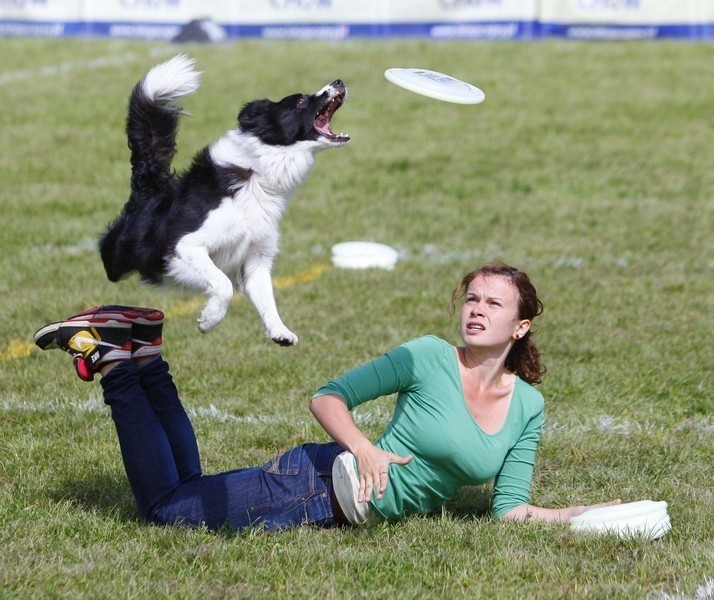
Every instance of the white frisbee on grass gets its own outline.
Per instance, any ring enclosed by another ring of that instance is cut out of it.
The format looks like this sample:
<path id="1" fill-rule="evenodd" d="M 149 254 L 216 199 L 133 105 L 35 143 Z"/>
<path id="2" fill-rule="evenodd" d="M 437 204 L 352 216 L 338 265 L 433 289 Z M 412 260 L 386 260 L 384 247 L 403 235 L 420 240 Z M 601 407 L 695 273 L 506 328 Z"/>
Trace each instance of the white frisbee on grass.
<path id="1" fill-rule="evenodd" d="M 398 252 L 393 248 L 387 245 L 374 242 L 364 241 L 352 241 L 335 244 L 332 248 L 332 262 L 334 266 L 342 268 L 356 269 L 379 268 L 388 270 L 392 270 L 395 266 L 398 258 Z"/>
<path id="2" fill-rule="evenodd" d="M 666 534 L 671 528 L 671 524 L 667 509 L 667 502 L 661 501 L 645 500 L 592 509 L 570 520 L 571 530 L 611 534 L 615 534 L 622 538 L 635 537 L 642 537 L 655 540 Z"/>
<path id="3" fill-rule="evenodd" d="M 439 72 L 417 68 L 390 68 L 385 71 L 384 75 L 386 79 L 392 83 L 409 91 L 442 101 L 460 104 L 478 104 L 484 101 L 485 95 L 483 91 L 469 83 Z"/>

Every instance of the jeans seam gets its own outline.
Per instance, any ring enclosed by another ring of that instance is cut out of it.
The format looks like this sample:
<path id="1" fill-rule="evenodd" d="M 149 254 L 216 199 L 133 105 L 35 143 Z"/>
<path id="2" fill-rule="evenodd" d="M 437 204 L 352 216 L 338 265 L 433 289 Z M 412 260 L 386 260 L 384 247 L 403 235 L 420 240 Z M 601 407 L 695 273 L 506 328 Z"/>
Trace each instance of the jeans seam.
<path id="1" fill-rule="evenodd" d="M 281 504 L 292 503 L 299 501 L 303 504 L 321 495 L 325 495 L 328 491 L 324 490 L 310 490 L 308 493 L 286 497 L 282 500 Z M 251 511 L 268 506 L 275 506 L 277 502 L 273 501 L 265 502 L 251 505 L 247 510 Z"/>

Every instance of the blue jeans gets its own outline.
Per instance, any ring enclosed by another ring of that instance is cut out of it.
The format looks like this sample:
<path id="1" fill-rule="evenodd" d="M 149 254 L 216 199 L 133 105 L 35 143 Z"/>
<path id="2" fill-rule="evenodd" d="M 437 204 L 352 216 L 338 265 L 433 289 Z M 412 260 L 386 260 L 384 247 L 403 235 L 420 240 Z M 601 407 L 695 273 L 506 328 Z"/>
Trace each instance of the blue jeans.
<path id="1" fill-rule="evenodd" d="M 226 527 L 238 530 L 254 525 L 271 530 L 306 524 L 327 527 L 336 525 L 331 469 L 335 458 L 343 449 L 335 443 L 307 444 L 290 449 L 260 467 L 245 468 L 208 476 L 202 474 L 194 431 L 181 403 L 167 363 L 159 357 L 138 368 L 131 360 L 119 365 L 101 379 L 105 402 L 111 408 L 126 472 L 141 516 L 148 521 L 158 524 L 204 525 L 211 529 Z"/>

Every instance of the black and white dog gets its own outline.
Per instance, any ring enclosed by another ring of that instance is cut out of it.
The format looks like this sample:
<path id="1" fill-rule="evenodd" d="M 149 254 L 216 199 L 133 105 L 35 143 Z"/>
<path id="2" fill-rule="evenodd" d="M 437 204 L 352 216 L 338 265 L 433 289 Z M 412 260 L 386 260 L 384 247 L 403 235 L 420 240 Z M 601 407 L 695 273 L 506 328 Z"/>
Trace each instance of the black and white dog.
<path id="1" fill-rule="evenodd" d="M 248 296 L 262 318 L 268 338 L 281 345 L 295 345 L 299 339 L 281 321 L 274 298 L 271 273 L 279 242 L 279 222 L 287 204 L 313 168 L 317 151 L 347 145 L 350 136 L 331 132 L 331 118 L 344 101 L 348 91 L 339 79 L 313 94 L 294 94 L 275 102 L 265 99 L 248 102 L 238 114 L 238 127 L 197 153 L 187 171 L 178 177 L 171 170 L 180 111 L 177 100 L 199 88 L 199 75 L 191 58 L 180 55 L 151 69 L 135 87 L 130 97 L 126 128 L 132 164 L 131 196 L 118 217 L 100 238 L 100 252 L 108 278 L 113 282 L 136 270 L 144 282 L 159 284 L 167 277 L 180 285 L 204 292 L 209 298 L 198 320 L 199 331 L 206 333 L 224 319 L 236 287 Z"/>

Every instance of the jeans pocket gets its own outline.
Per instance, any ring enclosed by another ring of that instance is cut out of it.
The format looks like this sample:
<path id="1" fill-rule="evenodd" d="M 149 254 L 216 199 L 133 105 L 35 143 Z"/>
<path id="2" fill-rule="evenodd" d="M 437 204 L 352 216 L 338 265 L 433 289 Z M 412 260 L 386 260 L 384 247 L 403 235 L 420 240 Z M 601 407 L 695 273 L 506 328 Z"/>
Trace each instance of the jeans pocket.
<path id="1" fill-rule="evenodd" d="M 306 444 L 288 450 L 265 463 L 262 467 L 263 475 L 263 484 L 270 492 L 265 496 L 266 502 L 258 501 L 249 508 L 250 522 L 261 523 L 266 529 L 271 530 L 303 524 L 325 524 L 331 522 L 332 514 L 329 481 L 321 471 L 321 467 L 326 466 L 330 459 L 319 451 L 323 445 Z"/>
<path id="2" fill-rule="evenodd" d="M 304 455 L 303 447 L 299 446 L 287 451 L 274 457 L 263 465 L 262 469 L 266 472 L 277 475 L 295 475 L 299 474 L 302 460 Z"/>

